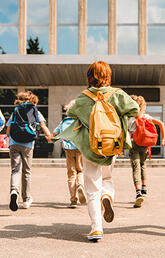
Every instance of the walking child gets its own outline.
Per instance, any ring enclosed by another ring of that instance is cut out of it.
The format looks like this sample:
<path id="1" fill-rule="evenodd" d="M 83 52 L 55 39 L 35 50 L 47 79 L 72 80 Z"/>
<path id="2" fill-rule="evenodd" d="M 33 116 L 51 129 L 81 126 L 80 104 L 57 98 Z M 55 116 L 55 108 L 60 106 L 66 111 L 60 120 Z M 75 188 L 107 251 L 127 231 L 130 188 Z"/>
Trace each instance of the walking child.
<path id="1" fill-rule="evenodd" d="M 70 196 L 70 203 L 69 208 L 76 208 L 78 200 L 82 204 L 86 202 L 86 198 L 84 192 L 84 185 L 83 166 L 82 157 L 81 153 L 77 148 L 72 142 L 68 140 L 64 140 L 60 139 L 61 143 L 66 155 L 67 172 L 68 180 L 68 184 Z M 55 137 L 57 135 L 61 133 L 74 122 L 74 119 L 70 118 L 71 117 L 66 117 L 61 121 L 59 125 L 55 128 L 51 137 Z M 64 107 L 66 111 L 74 104 L 75 100 L 72 100 L 69 104 Z M 77 199 L 77 195 L 78 193 L 78 197 Z"/>
<path id="2" fill-rule="evenodd" d="M 69 127 L 60 135 L 55 139 L 61 138 L 72 141 L 77 147 L 83 155 L 84 173 L 84 183 L 86 195 L 87 197 L 88 211 L 91 221 L 91 230 L 88 236 L 88 240 L 93 241 L 97 241 L 103 237 L 102 214 L 106 222 L 111 222 L 114 217 L 113 205 L 114 199 L 114 186 L 112 178 L 112 171 L 115 160 L 115 157 L 111 156 L 102 156 L 95 153 L 91 150 L 89 140 L 89 132 L 90 134 L 89 125 L 90 115 L 94 105 L 95 101 L 83 93 L 81 93 L 76 100 L 74 105 L 68 110 L 67 115 L 75 120 L 70 127 Z M 124 137 L 124 146 L 127 147 L 131 144 L 129 133 L 127 131 L 127 118 L 133 116 L 138 116 L 139 108 L 136 102 L 128 95 L 123 91 L 119 89 L 115 93 L 111 95 L 107 101 L 113 106 L 120 117 L 122 121 Z M 87 83 L 88 81 L 87 89 L 96 95 L 103 95 L 112 90 L 111 86 L 111 78 L 112 72 L 110 66 L 101 60 L 90 65 L 87 72 Z"/>
<path id="3" fill-rule="evenodd" d="M 133 177 L 133 181 L 135 186 L 136 192 L 136 198 L 134 206 L 134 208 L 140 208 L 144 200 L 143 197 L 147 196 L 146 175 L 146 161 L 148 149 L 148 146 L 139 146 L 132 137 L 132 148 L 130 149 L 129 154 L 131 162 Z M 161 142 L 164 147 L 165 143 L 165 133 L 164 124 L 160 120 L 156 119 L 148 114 L 145 113 L 146 108 L 146 104 L 145 99 L 141 96 L 131 95 L 132 99 L 136 101 L 140 107 L 140 111 L 138 115 L 138 118 L 143 118 L 152 121 L 152 122 L 160 127 L 161 137 L 162 138 Z M 135 119 L 134 117 L 129 119 L 128 127 L 131 134 L 132 135 L 135 133 L 137 125 L 136 122 L 136 117 Z"/>
<path id="4" fill-rule="evenodd" d="M 42 130 L 47 137 L 50 137 L 50 132 L 45 123 L 45 120 L 41 113 L 37 110 L 35 106 L 37 105 L 38 101 L 38 97 L 30 91 L 25 92 L 21 92 L 17 94 L 17 98 L 14 103 L 16 107 L 10 117 L 7 123 L 7 134 L 9 137 L 9 150 L 11 162 L 11 175 L 10 198 L 10 202 L 9 206 L 12 211 L 18 211 L 18 199 L 20 191 L 20 180 L 22 176 L 22 190 L 23 208 L 28 209 L 32 203 L 31 188 L 31 169 L 33 153 L 34 144 L 34 140 L 30 140 L 30 136 L 35 138 L 36 127 L 36 123 L 38 122 Z M 23 130 L 25 124 L 29 133 L 26 138 L 21 137 L 22 133 L 18 133 L 17 130 Z M 33 120 L 34 124 L 29 124 L 27 119 L 30 115 Z M 19 119 L 22 119 L 22 124 L 17 120 L 18 118 L 19 115 Z M 17 122 L 21 126 L 17 128 Z"/>

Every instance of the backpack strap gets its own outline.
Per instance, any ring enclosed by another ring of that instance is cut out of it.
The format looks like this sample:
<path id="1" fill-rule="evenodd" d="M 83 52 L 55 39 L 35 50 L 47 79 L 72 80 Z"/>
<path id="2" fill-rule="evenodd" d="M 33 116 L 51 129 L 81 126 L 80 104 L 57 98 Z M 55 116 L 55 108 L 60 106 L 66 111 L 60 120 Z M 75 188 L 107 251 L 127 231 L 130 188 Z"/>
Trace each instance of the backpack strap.
<path id="1" fill-rule="evenodd" d="M 83 91 L 82 90 L 82 94 L 86 95 L 95 101 L 98 100 L 97 95 L 96 95 L 87 89 Z"/>
<path id="2" fill-rule="evenodd" d="M 120 90 L 120 88 L 111 88 L 108 92 L 104 94 L 104 100 L 107 101 L 109 100 L 110 96 L 114 94 L 116 91 Z M 87 89 L 81 92 L 85 95 L 86 95 L 95 101 L 98 100 L 98 96 L 93 93 Z"/>

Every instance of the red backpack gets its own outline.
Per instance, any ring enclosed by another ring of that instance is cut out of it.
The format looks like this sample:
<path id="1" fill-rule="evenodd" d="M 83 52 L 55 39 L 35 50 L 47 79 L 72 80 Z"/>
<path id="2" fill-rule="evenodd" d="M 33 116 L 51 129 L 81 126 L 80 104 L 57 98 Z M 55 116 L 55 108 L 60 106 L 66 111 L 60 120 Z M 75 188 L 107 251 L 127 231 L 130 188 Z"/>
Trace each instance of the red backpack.
<path id="1" fill-rule="evenodd" d="M 141 118 L 136 118 L 136 123 L 137 127 L 135 133 L 133 135 L 133 139 L 137 145 L 142 146 L 146 146 L 148 147 L 156 145 L 158 137 L 157 130 L 153 122 L 150 120 L 143 117 Z"/>

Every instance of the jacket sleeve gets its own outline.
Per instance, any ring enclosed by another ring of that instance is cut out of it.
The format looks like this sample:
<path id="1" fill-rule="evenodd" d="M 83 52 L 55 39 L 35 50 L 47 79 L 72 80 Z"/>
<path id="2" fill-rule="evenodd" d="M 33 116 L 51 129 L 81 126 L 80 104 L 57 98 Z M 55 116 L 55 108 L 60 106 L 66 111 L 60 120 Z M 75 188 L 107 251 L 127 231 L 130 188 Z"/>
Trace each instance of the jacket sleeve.
<path id="1" fill-rule="evenodd" d="M 117 92 L 113 94 L 109 101 L 115 108 L 119 115 L 123 116 L 126 115 L 128 117 L 136 117 L 138 115 L 139 111 L 139 106 L 128 94 L 121 90 L 118 90 Z"/>
<path id="2" fill-rule="evenodd" d="M 129 132 L 128 131 L 128 118 L 137 116 L 139 112 L 139 106 L 128 94 L 121 90 L 120 90 L 113 94 L 109 101 L 115 108 L 119 115 L 122 122 L 123 129 L 124 133 L 124 148 L 127 149 L 131 148 L 132 146 L 132 145 Z"/>

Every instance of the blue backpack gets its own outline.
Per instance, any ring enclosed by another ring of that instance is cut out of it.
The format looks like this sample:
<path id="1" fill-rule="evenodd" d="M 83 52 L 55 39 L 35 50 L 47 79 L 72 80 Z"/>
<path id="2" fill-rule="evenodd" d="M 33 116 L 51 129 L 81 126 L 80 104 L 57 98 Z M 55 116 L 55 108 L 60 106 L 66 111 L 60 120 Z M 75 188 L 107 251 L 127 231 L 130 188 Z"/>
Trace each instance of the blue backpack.
<path id="1" fill-rule="evenodd" d="M 38 111 L 36 107 L 33 104 L 29 103 L 23 103 L 15 107 L 12 115 L 12 119 L 10 127 L 10 136 L 17 142 L 26 143 L 30 142 L 34 140 L 38 137 L 40 128 L 38 116 Z"/>

